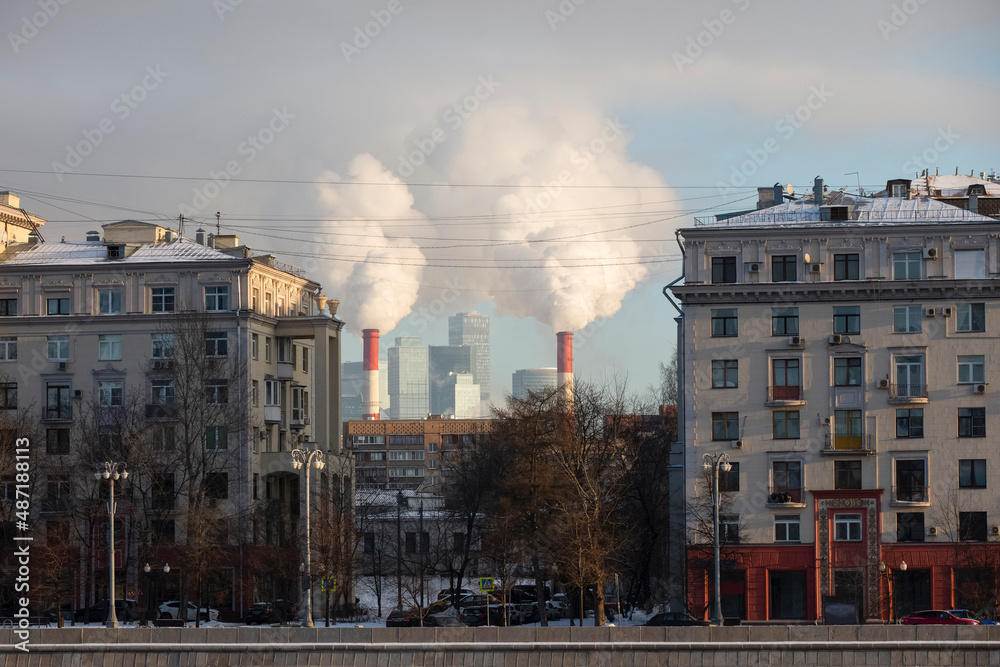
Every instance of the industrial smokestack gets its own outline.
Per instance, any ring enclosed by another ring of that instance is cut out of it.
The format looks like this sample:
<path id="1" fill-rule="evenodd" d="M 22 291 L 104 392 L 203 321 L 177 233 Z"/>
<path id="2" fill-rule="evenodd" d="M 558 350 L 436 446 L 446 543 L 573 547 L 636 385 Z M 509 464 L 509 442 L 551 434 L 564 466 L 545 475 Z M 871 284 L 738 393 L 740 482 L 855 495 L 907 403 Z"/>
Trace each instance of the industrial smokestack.
<path id="1" fill-rule="evenodd" d="M 363 415 L 363 420 L 378 420 L 380 412 L 379 395 L 379 374 L 378 370 L 379 350 L 379 337 L 380 333 L 378 329 L 363 329 L 363 355 L 364 393 L 362 401 Z"/>
<path id="2" fill-rule="evenodd" d="M 557 333 L 557 386 L 562 391 L 564 399 L 571 402 L 573 396 L 573 332 L 567 331 Z"/>

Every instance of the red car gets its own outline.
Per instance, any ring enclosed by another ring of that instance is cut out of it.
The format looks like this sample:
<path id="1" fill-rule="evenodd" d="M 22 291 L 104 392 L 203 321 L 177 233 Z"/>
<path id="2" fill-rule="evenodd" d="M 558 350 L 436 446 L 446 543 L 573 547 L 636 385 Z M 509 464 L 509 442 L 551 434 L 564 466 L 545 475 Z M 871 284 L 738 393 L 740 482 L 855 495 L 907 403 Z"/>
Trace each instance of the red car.
<path id="1" fill-rule="evenodd" d="M 902 622 L 905 625 L 922 625 L 926 624 L 935 625 L 979 625 L 979 621 L 974 619 L 965 618 L 961 618 L 943 610 L 927 610 L 913 613 L 903 619 Z"/>

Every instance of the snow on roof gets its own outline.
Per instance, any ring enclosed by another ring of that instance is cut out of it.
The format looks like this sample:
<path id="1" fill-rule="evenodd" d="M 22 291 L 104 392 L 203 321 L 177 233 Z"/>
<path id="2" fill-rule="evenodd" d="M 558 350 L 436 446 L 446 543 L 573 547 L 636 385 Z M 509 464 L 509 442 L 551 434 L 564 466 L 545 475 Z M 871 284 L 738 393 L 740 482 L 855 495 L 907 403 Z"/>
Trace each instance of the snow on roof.
<path id="1" fill-rule="evenodd" d="M 136 250 L 125 258 L 111 260 L 107 258 L 107 247 L 104 243 L 84 242 L 47 243 L 10 245 L 8 250 L 0 254 L 0 265 L 76 265 L 113 263 L 118 264 L 130 264 L 154 262 L 214 261 L 233 260 L 232 256 L 187 240 L 179 240 L 171 243 L 148 244 L 139 246 Z"/>
<path id="2" fill-rule="evenodd" d="M 831 201 L 828 193 L 826 206 L 854 206 L 849 220 L 822 221 L 824 225 L 837 226 L 846 226 L 858 224 L 913 224 L 967 222 L 998 222 L 992 218 L 973 213 L 928 197 L 916 197 L 912 199 L 884 197 L 880 198 L 860 197 L 846 194 L 839 194 Z M 820 207 L 815 204 L 812 197 L 807 197 L 719 221 L 707 223 L 709 227 L 751 227 L 792 226 L 808 222 L 821 222 Z"/>
<path id="3" fill-rule="evenodd" d="M 1000 196 L 1000 184 L 986 179 L 964 175 L 929 175 L 915 178 L 911 181 L 911 190 L 925 196 L 929 195 L 949 197 L 964 197 L 968 195 L 968 188 L 972 185 L 977 184 L 984 185 L 988 196 Z M 928 181 L 930 186 L 930 192 L 928 192 Z"/>

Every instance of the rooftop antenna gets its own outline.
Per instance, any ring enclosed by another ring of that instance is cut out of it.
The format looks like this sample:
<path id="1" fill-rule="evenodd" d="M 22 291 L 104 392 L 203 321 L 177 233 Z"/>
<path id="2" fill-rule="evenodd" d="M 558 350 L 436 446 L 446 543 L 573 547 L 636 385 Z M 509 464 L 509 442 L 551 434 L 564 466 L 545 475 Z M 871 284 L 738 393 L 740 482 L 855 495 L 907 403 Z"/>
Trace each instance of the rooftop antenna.
<path id="1" fill-rule="evenodd" d="M 858 183 L 858 186 L 859 196 L 864 196 L 864 193 L 860 183 L 860 178 L 859 173 L 860 172 L 857 171 L 853 172 L 849 172 L 844 175 L 856 175 Z"/>
<path id="2" fill-rule="evenodd" d="M 221 212 L 216 212 L 217 224 L 217 236 L 221 234 Z"/>

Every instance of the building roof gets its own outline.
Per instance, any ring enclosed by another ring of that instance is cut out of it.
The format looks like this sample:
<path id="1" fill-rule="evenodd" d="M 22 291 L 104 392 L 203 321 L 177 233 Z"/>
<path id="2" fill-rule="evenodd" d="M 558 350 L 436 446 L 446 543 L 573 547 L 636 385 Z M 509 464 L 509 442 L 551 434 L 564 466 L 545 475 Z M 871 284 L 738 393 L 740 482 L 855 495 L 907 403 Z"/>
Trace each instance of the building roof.
<path id="1" fill-rule="evenodd" d="M 871 198 L 841 193 L 827 193 L 823 207 L 816 204 L 811 196 L 709 223 L 696 220 L 696 226 L 721 227 L 755 227 L 800 226 L 804 223 L 822 222 L 823 226 L 887 225 L 941 223 L 985 222 L 997 223 L 993 218 L 976 214 L 925 196 L 920 196 L 909 199 L 898 197 Z M 853 208 L 848 220 L 821 220 L 821 209 L 831 206 L 848 206 Z"/>
<path id="2" fill-rule="evenodd" d="M 965 175 L 921 175 L 911 180 L 910 188 L 912 192 L 925 196 L 946 197 L 963 197 L 968 196 L 968 188 L 973 185 L 984 185 L 988 197 L 1000 197 L 1000 183 L 988 179 Z"/>
<path id="3" fill-rule="evenodd" d="M 38 265 L 61 265 L 70 266 L 96 264 L 133 264 L 155 262 L 220 261 L 232 261 L 235 257 L 214 249 L 183 239 L 169 243 L 143 244 L 125 258 L 111 260 L 107 258 L 107 244 L 94 242 L 79 242 L 23 244 L 12 245 L 4 252 L 0 254 L 0 265 L 11 266 Z"/>

